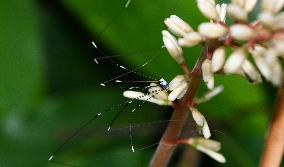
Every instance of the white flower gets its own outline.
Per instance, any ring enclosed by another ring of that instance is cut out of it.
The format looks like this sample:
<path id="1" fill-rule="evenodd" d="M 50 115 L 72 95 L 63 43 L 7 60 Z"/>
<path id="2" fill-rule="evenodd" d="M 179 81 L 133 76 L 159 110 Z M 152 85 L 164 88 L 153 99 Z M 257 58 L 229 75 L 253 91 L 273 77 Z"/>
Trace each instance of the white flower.
<path id="1" fill-rule="evenodd" d="M 172 57 L 177 63 L 182 64 L 185 62 L 183 55 L 183 52 L 181 48 L 178 44 L 177 41 L 174 36 L 169 33 L 168 31 L 164 30 L 162 32 L 163 37 L 163 41 L 165 46 Z"/>
<path id="2" fill-rule="evenodd" d="M 242 65 L 242 69 L 249 78 L 251 80 L 256 83 L 258 83 L 262 82 L 261 76 L 258 71 L 257 71 L 253 65 L 249 60 L 245 60 Z"/>
<path id="3" fill-rule="evenodd" d="M 230 34 L 232 37 L 233 38 L 237 40 L 249 40 L 255 37 L 256 35 L 255 31 L 248 26 L 243 24 L 234 24 L 234 25 L 230 27 Z"/>
<path id="4" fill-rule="evenodd" d="M 225 24 L 226 16 L 227 8 L 227 4 L 226 4 L 222 3 L 224 4 L 219 5 L 221 4 L 217 4 L 216 7 L 217 12 L 219 17 L 219 21 L 224 22 Z"/>
<path id="5" fill-rule="evenodd" d="M 197 4 L 199 9 L 203 15 L 210 19 L 215 20 L 219 19 L 218 18 L 218 14 L 215 6 L 216 4 L 215 5 L 215 0 L 197 0 Z"/>
<path id="6" fill-rule="evenodd" d="M 257 0 L 232 0 L 233 3 L 238 5 L 242 7 L 245 11 L 249 12 L 254 9 L 254 8 L 256 4 Z"/>
<path id="7" fill-rule="evenodd" d="M 200 43 L 202 40 L 202 36 L 197 32 L 189 32 L 191 33 L 186 33 L 188 34 L 184 35 L 184 37 L 178 40 L 178 44 L 183 47 L 191 47 L 195 45 Z"/>
<path id="8" fill-rule="evenodd" d="M 168 97 L 169 102 L 170 101 L 174 101 L 174 100 L 182 98 L 186 92 L 188 88 L 188 85 L 186 77 L 183 75 L 177 75 L 169 84 L 169 89 L 171 92 Z"/>
<path id="9" fill-rule="evenodd" d="M 273 13 L 276 13 L 280 11 L 283 7 L 284 3 L 284 0 L 262 0 L 262 8 L 265 12 L 266 11 Z"/>
<path id="10" fill-rule="evenodd" d="M 238 72 L 238 71 L 241 67 L 241 66 L 244 61 L 246 56 L 244 51 L 241 49 L 237 49 L 239 50 L 234 51 L 231 55 L 226 62 L 224 66 L 224 71 L 227 73 L 234 73 Z"/>
<path id="11" fill-rule="evenodd" d="M 160 92 L 156 93 L 145 94 L 141 92 L 136 91 L 132 91 L 128 90 L 123 92 L 123 96 L 129 98 L 133 99 L 146 101 L 160 105 L 169 105 L 172 103 L 166 99 L 168 98 L 165 99 L 164 95 L 162 95 L 163 93 Z M 161 93 L 162 94 L 161 95 L 157 95 L 159 94 Z"/>
<path id="12" fill-rule="evenodd" d="M 246 11 L 243 8 L 236 4 L 229 4 L 227 8 L 227 14 L 232 18 L 239 21 L 246 21 L 247 19 L 247 15 L 248 15 Z"/>
<path id="13" fill-rule="evenodd" d="M 272 13 L 268 12 L 263 12 L 258 15 L 258 19 L 263 25 L 267 27 L 272 28 L 272 27 L 274 23 L 274 17 Z"/>
<path id="14" fill-rule="evenodd" d="M 224 47 L 220 47 L 216 49 L 213 53 L 211 63 L 212 70 L 214 73 L 222 69 L 225 62 L 225 49 Z"/>
<path id="15" fill-rule="evenodd" d="M 272 72 L 269 66 L 270 65 L 266 63 L 265 58 L 261 57 L 263 56 L 255 55 L 253 53 L 254 60 L 256 64 L 256 65 L 260 71 L 263 76 L 269 81 L 271 81 Z"/>
<path id="16" fill-rule="evenodd" d="M 221 86 L 218 86 L 214 88 L 211 90 L 210 90 L 204 94 L 201 98 L 196 98 L 195 101 L 196 104 L 200 104 L 206 102 L 210 100 L 214 97 L 221 93 L 224 89 L 224 86 L 220 85 Z"/>
<path id="17" fill-rule="evenodd" d="M 175 15 L 171 15 L 170 18 L 166 18 L 164 22 L 167 26 L 169 30 L 173 33 L 178 36 L 183 36 L 187 33 L 192 32 L 193 30 L 189 24 L 188 24 L 180 18 L 179 17 Z"/>
<path id="18" fill-rule="evenodd" d="M 227 30 L 228 32 L 227 28 L 220 24 L 216 23 L 203 23 L 199 25 L 198 30 L 200 34 L 207 38 L 219 38 L 224 36 L 225 34 L 226 36 Z"/>
<path id="19" fill-rule="evenodd" d="M 214 75 L 212 71 L 211 62 L 210 60 L 206 59 L 202 64 L 202 71 L 203 79 L 206 84 L 208 88 L 209 89 L 213 89 L 214 87 Z"/>
<path id="20" fill-rule="evenodd" d="M 226 161 L 225 157 L 221 154 L 217 152 L 220 151 L 221 147 L 221 143 L 217 141 L 209 139 L 199 138 L 199 137 L 197 138 L 191 138 L 187 140 L 187 144 L 191 145 L 191 146 L 199 151 L 200 151 L 206 154 L 215 160 L 221 163 L 225 163 Z"/>
<path id="21" fill-rule="evenodd" d="M 282 67 L 279 61 L 275 62 L 271 65 L 272 76 L 271 81 L 274 86 L 281 86 L 282 80 Z"/>
<path id="22" fill-rule="evenodd" d="M 207 139 L 211 137 L 211 133 L 207 122 L 204 116 L 195 108 L 191 108 L 189 109 L 193 112 L 192 113 L 193 118 L 199 128 L 200 127 L 202 129 L 202 133 L 205 138 Z"/>

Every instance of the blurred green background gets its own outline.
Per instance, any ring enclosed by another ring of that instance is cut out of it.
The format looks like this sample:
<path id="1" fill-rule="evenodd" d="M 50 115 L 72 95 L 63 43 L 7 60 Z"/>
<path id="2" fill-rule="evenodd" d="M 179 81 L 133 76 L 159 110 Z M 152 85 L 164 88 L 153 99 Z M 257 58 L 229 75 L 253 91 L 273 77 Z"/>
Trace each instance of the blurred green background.
<path id="1" fill-rule="evenodd" d="M 107 87 L 98 86 L 101 82 L 124 72 L 106 60 L 102 61 L 97 65 L 93 62 L 93 58 L 103 56 L 92 47 L 91 43 L 94 39 L 99 47 L 109 55 L 118 54 L 123 55 L 112 59 L 130 68 L 136 68 L 160 52 L 162 53 L 140 72 L 154 78 L 164 78 L 169 81 L 176 75 L 183 73 L 174 61 L 170 58 L 165 50 L 158 49 L 162 46 L 161 35 L 161 30 L 166 29 L 162 21 L 171 14 L 176 14 L 188 22 L 195 28 L 201 22 L 207 20 L 199 13 L 194 0 L 180 0 L 176 1 L 166 0 L 132 0 L 128 8 L 124 10 L 124 6 L 127 0 L 24 0 L 2 1 L 0 8 L 0 34 L 1 38 L 0 47 L 0 95 L 0 166 L 9 167 L 28 166 L 62 166 L 54 163 L 48 163 L 47 159 L 58 146 L 79 127 L 95 114 L 122 103 L 126 100 L 122 95 L 123 90 L 121 85 L 113 84 Z M 222 152 L 227 160 L 227 164 L 219 164 L 205 155 L 196 153 L 185 146 L 180 146 L 176 152 L 169 166 L 176 167 L 193 166 L 187 160 L 189 155 L 200 166 L 207 166 L 250 167 L 257 166 L 261 153 L 265 134 L 271 115 L 277 90 L 268 84 L 254 85 L 237 76 L 216 76 L 217 84 L 225 85 L 225 90 L 222 94 L 211 101 L 199 107 L 206 116 L 213 133 L 213 138 L 220 140 L 223 144 Z M 119 108 L 117 108 L 95 121 L 56 155 L 55 160 L 77 166 L 103 166 L 146 167 L 156 146 L 131 153 L 128 126 L 129 115 L 125 112 L 115 122 L 114 127 L 127 127 L 120 130 L 106 132 L 107 127 Z M 167 124 L 161 120 L 168 120 L 172 109 L 165 107 L 160 107 L 150 104 L 146 104 L 138 110 L 133 119 L 133 123 L 144 125 L 133 129 L 134 144 L 139 149 L 157 142 Z M 188 65 L 192 67 L 200 51 L 200 46 L 185 50 Z M 195 129 L 190 119 L 188 128 Z M 206 90 L 203 84 L 199 94 Z M 153 121 L 158 121 L 163 123 L 146 124 Z M 128 78 L 138 78 L 138 76 L 132 75 Z"/>

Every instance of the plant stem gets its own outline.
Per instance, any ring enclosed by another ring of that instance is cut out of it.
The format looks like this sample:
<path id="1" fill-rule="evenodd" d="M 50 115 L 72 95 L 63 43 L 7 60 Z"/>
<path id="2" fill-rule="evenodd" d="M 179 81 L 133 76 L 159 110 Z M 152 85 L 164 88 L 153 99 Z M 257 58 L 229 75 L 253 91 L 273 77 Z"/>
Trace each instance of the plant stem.
<path id="1" fill-rule="evenodd" d="M 276 167 L 280 166 L 283 154 L 284 146 L 284 84 L 283 82 L 281 89 L 280 87 L 279 93 L 276 104 L 276 108 L 274 116 L 272 120 L 270 129 L 269 130 L 264 149 L 262 157 L 260 163 L 260 167 Z"/>
<path id="2" fill-rule="evenodd" d="M 201 71 L 201 67 L 202 63 L 206 57 L 207 55 L 207 49 L 204 49 L 204 50 L 200 56 L 192 72 L 194 75 L 189 75 L 190 81 L 189 86 L 187 91 L 185 95 L 181 101 L 173 106 L 174 110 L 171 117 L 171 120 L 182 120 L 184 121 L 174 122 L 174 121 L 169 123 L 166 130 L 163 135 L 160 141 L 157 149 L 151 161 L 149 166 L 152 167 L 166 167 L 177 145 L 177 142 L 176 142 L 180 135 L 187 119 L 189 114 L 187 106 L 192 103 L 193 99 L 194 98 L 198 88 L 199 88 L 201 77 L 200 78 Z"/>

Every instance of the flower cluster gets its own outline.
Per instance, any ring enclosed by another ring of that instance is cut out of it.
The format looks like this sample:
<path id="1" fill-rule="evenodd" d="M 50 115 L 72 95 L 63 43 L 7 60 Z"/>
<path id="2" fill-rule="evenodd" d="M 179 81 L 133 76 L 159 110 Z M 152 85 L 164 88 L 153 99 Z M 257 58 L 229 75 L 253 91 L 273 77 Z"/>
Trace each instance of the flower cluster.
<path id="1" fill-rule="evenodd" d="M 279 13 L 283 6 L 284 0 L 262 0 L 262 9 L 256 20 L 249 22 L 248 17 L 249 13 L 253 10 L 258 0 L 234 0 L 229 4 L 216 5 L 214 0 L 197 0 L 198 7 L 204 16 L 211 20 L 210 22 L 202 23 L 198 26 L 198 31 L 194 31 L 190 25 L 177 16 L 173 15 L 164 20 L 168 28 L 174 35 L 171 35 L 167 30 L 162 31 L 164 44 L 172 57 L 180 64 L 185 63 L 185 59 L 182 51 L 182 47 L 191 47 L 198 44 L 206 44 L 214 42 L 216 46 L 209 48 L 207 58 L 203 63 L 202 68 L 203 78 L 209 89 L 214 88 L 214 73 L 235 74 L 241 75 L 247 78 L 254 83 L 260 83 L 262 80 L 261 75 L 275 86 L 279 86 L 282 81 L 282 71 L 281 64 L 279 59 L 284 57 L 284 12 Z M 234 24 L 230 25 L 225 23 L 226 13 L 231 19 Z M 233 50 L 226 60 L 226 49 L 230 47 Z M 250 62 L 250 56 L 254 60 Z M 179 39 L 175 39 L 176 35 Z"/>
<path id="2" fill-rule="evenodd" d="M 192 113 L 192 116 L 204 138 L 192 138 L 180 143 L 188 144 L 212 157 L 220 162 L 225 162 L 225 158 L 216 151 L 220 150 L 220 144 L 209 139 L 211 135 L 208 124 L 204 116 L 198 110 L 195 106 L 199 104 L 207 101 L 224 90 L 222 86 L 215 86 L 214 79 L 214 74 L 236 74 L 244 77 L 254 83 L 261 83 L 263 78 L 270 82 L 275 86 L 281 85 L 283 76 L 282 73 L 281 59 L 284 58 L 284 12 L 280 12 L 284 4 L 284 0 L 262 0 L 261 2 L 256 0 L 234 0 L 229 4 L 216 4 L 215 0 L 197 0 L 197 5 L 202 14 L 210 20 L 199 25 L 196 31 L 187 23 L 176 15 L 172 15 L 168 18 L 166 18 L 164 22 L 168 29 L 162 31 L 163 42 L 170 55 L 185 71 L 186 75 L 177 75 L 169 84 L 167 89 L 161 90 L 158 85 L 150 84 L 155 87 L 149 89 L 150 95 L 144 94 L 140 92 L 130 91 L 124 92 L 124 97 L 133 98 L 143 97 L 138 100 L 149 101 L 161 105 L 171 105 L 184 96 L 191 81 L 194 71 L 190 73 L 186 65 L 185 59 L 182 48 L 192 47 L 199 44 L 203 45 L 206 51 L 206 57 L 201 61 L 200 68 L 202 77 L 209 90 L 203 97 L 194 99 L 192 104 L 188 106 Z M 261 10 L 255 20 L 249 20 L 249 14 L 254 10 L 257 3 L 261 4 Z M 206 147 L 203 143 L 210 143 L 219 147 Z M 226 24 L 227 15 L 231 21 L 232 24 Z M 152 91 L 159 89 L 158 93 L 152 94 L 158 91 Z"/>

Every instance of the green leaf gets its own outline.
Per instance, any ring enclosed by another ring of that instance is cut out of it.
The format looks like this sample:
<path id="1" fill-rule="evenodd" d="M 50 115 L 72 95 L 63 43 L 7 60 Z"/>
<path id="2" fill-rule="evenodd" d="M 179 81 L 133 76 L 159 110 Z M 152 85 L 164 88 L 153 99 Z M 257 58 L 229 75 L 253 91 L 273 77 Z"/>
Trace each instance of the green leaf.
<path id="1" fill-rule="evenodd" d="M 26 1 L 21 1 L 2 1 L 0 8 L 0 18 L 1 22 L 0 31 L 1 40 L 0 45 L 0 53 L 1 57 L 0 66 L 0 75 L 1 79 L 0 86 L 0 92 L 1 96 L 0 103 L 0 109 L 2 113 L 10 111 L 31 105 L 41 97 L 42 89 L 42 79 L 43 69 L 42 62 L 43 60 L 41 47 L 40 34 L 37 15 L 34 2 L 30 0 Z"/>

